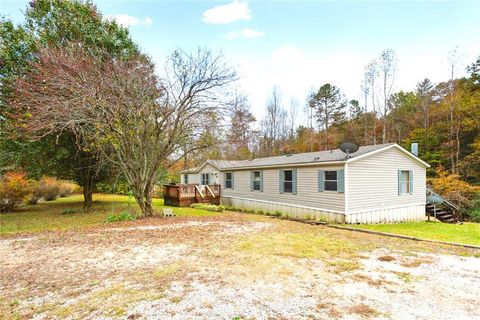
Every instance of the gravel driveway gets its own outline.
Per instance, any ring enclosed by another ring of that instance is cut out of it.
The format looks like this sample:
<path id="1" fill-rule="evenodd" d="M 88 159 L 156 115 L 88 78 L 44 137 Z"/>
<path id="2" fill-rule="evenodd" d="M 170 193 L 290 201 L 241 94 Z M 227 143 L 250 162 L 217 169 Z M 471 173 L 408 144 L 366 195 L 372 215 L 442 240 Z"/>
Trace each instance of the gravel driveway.
<path id="1" fill-rule="evenodd" d="M 53 232 L 0 240 L 0 312 L 3 318 L 48 319 L 315 319 L 480 319 L 480 263 L 479 252 L 357 233 L 256 216 L 228 213 L 213 217 L 194 218 L 150 219 L 67 232 Z"/>

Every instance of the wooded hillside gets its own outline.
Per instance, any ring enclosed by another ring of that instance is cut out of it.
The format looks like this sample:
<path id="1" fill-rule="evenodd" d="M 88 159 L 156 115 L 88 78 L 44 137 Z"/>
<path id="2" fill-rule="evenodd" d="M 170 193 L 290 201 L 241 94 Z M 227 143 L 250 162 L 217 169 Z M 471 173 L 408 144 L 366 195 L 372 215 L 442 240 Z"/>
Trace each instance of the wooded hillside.
<path id="1" fill-rule="evenodd" d="M 303 108 L 295 101 L 284 102 L 279 87 L 274 87 L 266 104 L 263 119 L 256 119 L 251 112 L 247 97 L 238 93 L 228 107 L 228 112 L 223 118 L 224 126 L 219 126 L 219 117 L 212 118 L 207 130 L 202 133 L 201 141 L 208 142 L 209 147 L 193 155 L 187 155 L 187 160 L 182 166 L 194 166 L 209 158 L 240 159 L 331 149 L 336 148 L 342 141 L 352 141 L 361 145 L 395 142 L 410 150 L 411 141 L 419 142 L 419 156 L 432 165 L 429 176 L 436 177 L 438 173 L 446 171 L 458 175 L 463 180 L 473 184 L 480 184 L 480 58 L 468 67 L 468 76 L 463 78 L 452 78 L 440 83 L 434 84 L 427 78 L 416 85 L 416 90 L 394 92 L 396 61 L 395 52 L 388 50 L 365 68 L 365 80 L 361 84 L 365 99 L 361 102 L 347 99 L 340 89 L 332 84 L 325 84 L 307 97 L 307 105 Z M 450 68 L 455 72 L 456 66 L 453 62 Z"/>

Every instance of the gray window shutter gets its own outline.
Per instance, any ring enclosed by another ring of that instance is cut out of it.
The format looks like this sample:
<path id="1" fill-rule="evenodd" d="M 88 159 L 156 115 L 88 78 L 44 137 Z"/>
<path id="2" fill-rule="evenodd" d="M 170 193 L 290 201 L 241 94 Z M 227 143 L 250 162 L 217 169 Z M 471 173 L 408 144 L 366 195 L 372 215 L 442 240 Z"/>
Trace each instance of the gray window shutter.
<path id="1" fill-rule="evenodd" d="M 260 171 L 260 192 L 263 192 L 263 171 Z"/>
<path id="2" fill-rule="evenodd" d="M 292 169 L 292 194 L 297 194 L 297 169 Z"/>
<path id="3" fill-rule="evenodd" d="M 279 191 L 280 193 L 284 193 L 284 172 L 283 170 L 279 170 Z"/>
<path id="4" fill-rule="evenodd" d="M 345 170 L 343 169 L 339 169 L 341 170 L 337 170 L 337 192 L 342 193 L 344 193 L 345 188 L 344 183 L 345 185 Z"/>
<path id="5" fill-rule="evenodd" d="M 324 190 L 324 172 L 323 170 L 319 170 L 318 173 L 318 192 L 323 192 Z"/>
<path id="6" fill-rule="evenodd" d="M 397 181 L 398 187 L 398 195 L 402 194 L 401 193 L 401 170 L 398 170 L 398 177 Z"/>
<path id="7" fill-rule="evenodd" d="M 223 188 L 226 189 L 227 174 L 228 173 L 223 173 Z"/>
<path id="8" fill-rule="evenodd" d="M 409 193 L 412 194 L 413 194 L 413 170 L 409 170 L 409 186 L 410 188 Z"/>
<path id="9" fill-rule="evenodd" d="M 232 172 L 231 175 L 231 182 L 232 180 L 231 184 L 231 188 L 233 191 L 234 187 L 234 172 Z"/>
<path id="10" fill-rule="evenodd" d="M 254 171 L 250 171 L 250 191 L 253 191 L 254 189 Z"/>

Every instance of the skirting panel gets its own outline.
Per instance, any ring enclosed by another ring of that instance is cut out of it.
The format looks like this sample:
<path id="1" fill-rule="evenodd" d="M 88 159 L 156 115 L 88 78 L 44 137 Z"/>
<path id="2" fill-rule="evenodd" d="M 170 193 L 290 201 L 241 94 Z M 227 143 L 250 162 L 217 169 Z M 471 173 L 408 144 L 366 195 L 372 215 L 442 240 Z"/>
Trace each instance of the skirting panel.
<path id="1" fill-rule="evenodd" d="M 396 223 L 414 221 L 425 221 L 425 205 L 421 204 L 415 204 L 417 205 L 406 206 L 394 208 L 381 208 L 355 213 L 351 213 L 346 215 L 345 219 L 346 223 L 355 224 L 366 224 L 389 223 Z"/>
<path id="2" fill-rule="evenodd" d="M 227 206 L 246 209 L 250 210 L 261 211 L 265 213 L 271 213 L 280 212 L 283 216 L 320 221 L 323 221 L 333 223 L 345 223 L 345 215 L 342 213 L 331 212 L 320 209 L 307 207 L 303 207 L 287 204 L 281 204 L 272 202 L 250 199 L 230 197 L 221 196 L 221 204 Z"/>

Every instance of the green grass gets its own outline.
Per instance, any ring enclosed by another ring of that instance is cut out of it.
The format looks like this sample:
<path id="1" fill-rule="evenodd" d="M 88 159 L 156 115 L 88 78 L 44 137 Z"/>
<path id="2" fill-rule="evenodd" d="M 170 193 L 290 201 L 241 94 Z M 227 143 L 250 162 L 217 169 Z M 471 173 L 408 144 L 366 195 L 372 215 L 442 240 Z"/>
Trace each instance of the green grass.
<path id="1" fill-rule="evenodd" d="M 265 255 L 273 255 L 300 258 L 327 258 L 332 257 L 351 258 L 359 251 L 368 247 L 360 245 L 341 239 L 336 239 L 333 241 L 329 236 L 315 232 L 297 232 L 279 231 L 281 232 L 263 233 L 252 236 L 246 237 L 244 241 L 240 242 L 236 250 L 240 250 L 248 252 L 253 252 Z"/>
<path id="2" fill-rule="evenodd" d="M 423 239 L 435 240 L 475 245 L 480 245 L 480 223 L 447 224 L 439 222 L 409 222 L 411 223 L 388 224 L 362 225 L 351 225 L 355 228 L 372 230 L 416 237 Z"/>
<path id="3" fill-rule="evenodd" d="M 133 214 L 139 214 L 139 209 L 134 199 L 128 196 L 100 194 L 94 194 L 93 198 L 94 202 L 92 210 L 87 213 L 82 213 L 83 196 L 77 195 L 64 198 L 60 198 L 54 201 L 37 203 L 37 205 L 29 205 L 23 206 L 10 213 L 4 213 L 0 214 L 0 235 L 10 235 L 20 233 L 29 233 L 56 230 L 63 230 L 87 227 L 102 224 L 109 215 L 125 212 L 130 212 Z M 217 214 L 209 211 L 185 207 L 186 208 L 172 208 L 177 216 L 209 216 Z M 157 212 L 161 212 L 161 210 L 164 206 L 163 199 L 154 199 L 154 206 Z M 73 213 L 65 214 L 67 211 Z"/>

